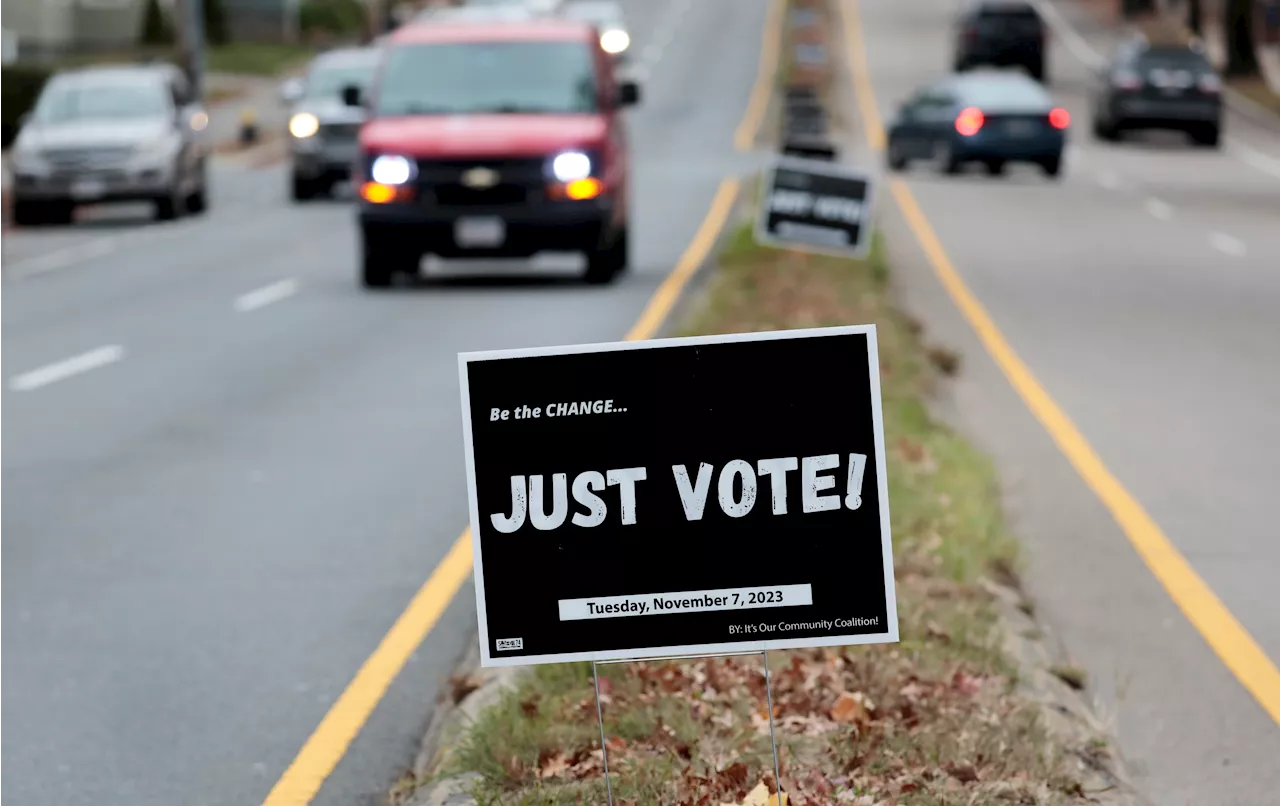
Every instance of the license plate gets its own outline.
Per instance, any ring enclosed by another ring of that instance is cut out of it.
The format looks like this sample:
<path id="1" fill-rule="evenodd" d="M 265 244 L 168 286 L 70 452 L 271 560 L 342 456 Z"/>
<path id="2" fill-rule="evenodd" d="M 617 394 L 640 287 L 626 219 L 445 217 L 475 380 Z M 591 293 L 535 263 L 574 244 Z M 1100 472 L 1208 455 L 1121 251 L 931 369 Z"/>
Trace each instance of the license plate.
<path id="1" fill-rule="evenodd" d="M 465 248 L 491 248 L 501 246 L 505 241 L 506 234 L 505 223 L 501 218 L 491 217 L 482 218 L 461 218 L 455 223 L 454 234 L 456 245 Z"/>
<path id="2" fill-rule="evenodd" d="M 1015 121 L 1007 123 L 1006 130 L 1009 135 L 1017 137 L 1023 137 L 1028 136 L 1033 133 L 1034 129 L 1031 123 L 1024 121 Z"/>
<path id="3" fill-rule="evenodd" d="M 72 196 L 78 199 L 88 199 L 97 198 L 105 194 L 106 190 L 106 185 L 101 179 L 83 179 L 72 182 L 70 192 Z"/>

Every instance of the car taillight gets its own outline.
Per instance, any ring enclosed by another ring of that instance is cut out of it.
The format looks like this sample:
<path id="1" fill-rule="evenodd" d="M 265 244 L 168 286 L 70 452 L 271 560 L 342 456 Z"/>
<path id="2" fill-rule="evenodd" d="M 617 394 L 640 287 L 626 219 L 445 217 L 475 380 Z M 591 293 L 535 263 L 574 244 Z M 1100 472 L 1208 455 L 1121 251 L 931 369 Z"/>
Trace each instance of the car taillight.
<path id="1" fill-rule="evenodd" d="M 1115 74 L 1112 81 L 1113 85 L 1118 89 L 1127 90 L 1140 90 L 1144 84 L 1142 77 L 1136 73 L 1126 71 L 1122 71 Z"/>
<path id="2" fill-rule="evenodd" d="M 1069 126 L 1070 118 L 1068 111 L 1063 108 L 1055 108 L 1050 111 L 1048 118 L 1051 125 L 1055 128 L 1060 130 L 1064 130 Z"/>
<path id="3" fill-rule="evenodd" d="M 1197 86 L 1202 93 L 1211 94 L 1216 94 L 1220 92 L 1222 85 L 1220 80 L 1215 74 L 1203 74 L 1198 78 Z"/>
<path id="4" fill-rule="evenodd" d="M 975 134 L 980 130 L 984 123 L 984 116 L 981 110 L 975 107 L 968 107 L 961 111 L 957 117 L 955 123 L 955 128 L 958 133 L 964 136 L 971 136 Z"/>

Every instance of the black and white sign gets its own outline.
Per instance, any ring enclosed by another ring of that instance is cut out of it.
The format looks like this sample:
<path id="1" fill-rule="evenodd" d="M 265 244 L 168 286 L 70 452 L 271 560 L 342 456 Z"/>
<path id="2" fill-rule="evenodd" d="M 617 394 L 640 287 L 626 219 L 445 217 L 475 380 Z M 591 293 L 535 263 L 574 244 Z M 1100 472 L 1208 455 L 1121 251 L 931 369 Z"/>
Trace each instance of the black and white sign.
<path id="1" fill-rule="evenodd" d="M 863 326 L 465 354 L 459 357 L 482 664 L 495 666 L 891 642 L 898 641 L 875 329 Z"/>
<path id="2" fill-rule="evenodd" d="M 869 175 L 826 161 L 781 157 L 764 177 L 764 190 L 755 229 L 756 241 L 771 246 L 858 258 L 866 256 L 871 240 L 872 180 Z"/>

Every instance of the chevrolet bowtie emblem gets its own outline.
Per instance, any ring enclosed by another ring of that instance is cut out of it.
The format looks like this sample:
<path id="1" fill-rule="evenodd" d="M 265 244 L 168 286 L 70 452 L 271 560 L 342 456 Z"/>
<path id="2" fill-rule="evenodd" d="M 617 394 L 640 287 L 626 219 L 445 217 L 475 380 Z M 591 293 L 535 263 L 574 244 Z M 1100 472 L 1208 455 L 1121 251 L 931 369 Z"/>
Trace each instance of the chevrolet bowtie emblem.
<path id="1" fill-rule="evenodd" d="M 495 171 L 484 167 L 478 167 L 469 170 L 462 174 L 461 181 L 467 187 L 479 189 L 492 187 L 497 184 L 500 178 L 499 174 Z"/>

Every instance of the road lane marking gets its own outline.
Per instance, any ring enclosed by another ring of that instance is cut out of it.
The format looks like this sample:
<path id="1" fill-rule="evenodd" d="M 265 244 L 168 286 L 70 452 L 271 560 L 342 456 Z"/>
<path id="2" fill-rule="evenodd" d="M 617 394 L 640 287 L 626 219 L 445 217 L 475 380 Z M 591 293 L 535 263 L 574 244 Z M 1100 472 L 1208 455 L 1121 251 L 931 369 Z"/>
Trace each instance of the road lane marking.
<path id="1" fill-rule="evenodd" d="M 1112 171 L 1102 171 L 1097 174 L 1096 178 L 1099 184 L 1104 188 L 1108 190 L 1116 190 L 1120 188 L 1122 183 L 1120 177 Z"/>
<path id="2" fill-rule="evenodd" d="M 1280 160 L 1235 140 L 1226 143 L 1227 150 L 1239 159 L 1253 167 L 1276 178 L 1280 178 Z"/>
<path id="3" fill-rule="evenodd" d="M 1153 217 L 1159 220 L 1166 221 L 1171 219 L 1173 215 L 1173 207 L 1169 204 L 1159 199 L 1153 198 L 1149 198 L 1144 201 L 1144 206 L 1147 212 Z"/>
<path id="4" fill-rule="evenodd" d="M 412 654 L 430 632 L 472 572 L 474 549 L 469 526 L 459 537 L 422 587 L 322 720 L 263 802 L 263 806 L 308 806 L 341 759 Z M 655 292 L 636 323 L 624 338 L 629 341 L 649 339 L 655 334 L 723 230 L 742 184 L 734 177 L 722 181 L 698 230 L 666 279 Z"/>
<path id="5" fill-rule="evenodd" d="M 1233 257 L 1243 257 L 1247 252 L 1247 248 L 1244 242 L 1226 233 L 1219 231 L 1214 231 L 1210 233 L 1209 240 L 1213 247 L 1226 254 Z"/>
<path id="6" fill-rule="evenodd" d="M 276 282 L 241 295 L 234 300 L 233 307 L 238 312 L 248 312 L 285 299 L 297 293 L 299 285 L 297 280 L 291 278 Z"/>
<path id="7" fill-rule="evenodd" d="M 15 278 L 31 276 L 63 268 L 92 259 L 105 256 L 118 250 L 120 244 L 117 236 L 99 238 L 46 253 L 38 256 L 6 264 L 5 274 Z"/>
<path id="8" fill-rule="evenodd" d="M 670 273 L 655 292 L 637 321 L 624 337 L 626 341 L 646 340 L 654 335 L 668 316 L 688 282 L 706 258 L 724 227 L 739 192 L 740 182 L 736 177 L 723 180 L 712 201 L 709 211 L 686 249 Z"/>
<path id="9" fill-rule="evenodd" d="M 905 181 L 891 178 L 890 190 L 939 280 L 998 367 L 1083 480 L 1106 507 L 1141 558 L 1186 617 L 1230 671 L 1274 721 L 1280 724 L 1280 670 L 1175 546 L 1137 500 L 1111 472 L 1075 424 L 1037 380 L 960 275 Z M 859 17 L 858 0 L 847 0 L 840 6 L 845 23 L 848 68 L 854 72 L 855 93 L 871 97 L 862 103 L 874 106 L 874 89 L 865 70 L 866 59 L 860 24 L 849 25 Z M 863 117 L 868 142 L 883 144 L 884 135 L 877 118 Z"/>
<path id="10" fill-rule="evenodd" d="M 471 573 L 472 563 L 470 532 L 468 528 L 456 540 L 446 555 L 415 595 L 409 604 L 333 705 L 265 799 L 264 806 L 303 806 L 311 801 L 341 758 L 410 656 L 437 622 Z"/>
<path id="11" fill-rule="evenodd" d="M 1052 27 L 1056 29 L 1069 51 L 1081 62 L 1088 67 L 1095 69 L 1102 67 L 1106 61 L 1065 18 L 1054 4 L 1048 0 L 1032 0 L 1033 5 L 1043 17 L 1048 19 Z"/>
<path id="12" fill-rule="evenodd" d="M 770 0 L 764 23 L 756 79 L 751 91 L 746 109 L 734 135 L 734 147 L 741 152 L 751 152 L 760 133 L 769 104 L 777 74 L 782 40 L 783 17 L 786 10 L 786 0 Z"/>
<path id="13" fill-rule="evenodd" d="M 30 391 L 121 360 L 124 356 L 124 348 L 118 345 L 106 345 L 16 376 L 10 381 L 10 388 L 16 391 Z"/>

